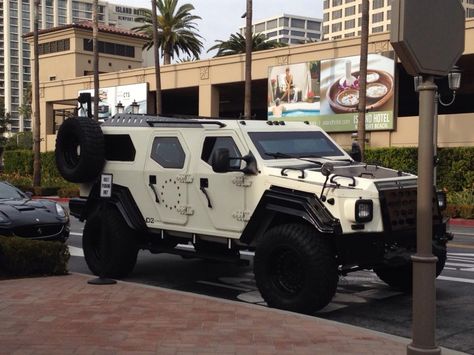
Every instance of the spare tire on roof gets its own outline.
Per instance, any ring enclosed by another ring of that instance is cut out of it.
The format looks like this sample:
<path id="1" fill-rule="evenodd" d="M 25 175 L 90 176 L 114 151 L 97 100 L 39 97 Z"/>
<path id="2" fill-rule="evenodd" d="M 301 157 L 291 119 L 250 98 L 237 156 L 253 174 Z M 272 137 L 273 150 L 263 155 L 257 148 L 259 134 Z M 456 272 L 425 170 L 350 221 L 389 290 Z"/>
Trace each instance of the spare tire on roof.
<path id="1" fill-rule="evenodd" d="M 57 167 L 61 175 L 68 181 L 78 183 L 90 182 L 97 178 L 103 168 L 105 161 L 105 152 L 104 137 L 99 123 L 87 117 L 71 117 L 63 122 L 57 133 L 55 157 Z"/>

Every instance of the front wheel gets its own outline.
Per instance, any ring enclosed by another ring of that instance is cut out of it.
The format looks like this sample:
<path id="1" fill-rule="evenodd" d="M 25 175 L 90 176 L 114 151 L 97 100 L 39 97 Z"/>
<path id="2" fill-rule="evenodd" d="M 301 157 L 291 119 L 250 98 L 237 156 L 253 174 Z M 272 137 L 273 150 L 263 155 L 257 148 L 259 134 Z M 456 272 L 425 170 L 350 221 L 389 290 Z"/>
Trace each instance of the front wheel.
<path id="1" fill-rule="evenodd" d="M 338 280 L 337 266 L 335 257 L 327 241 L 316 234 L 311 226 L 300 224 L 285 224 L 273 228 L 266 232 L 258 241 L 255 254 L 254 265 L 254 272 L 257 285 L 262 296 L 269 306 L 292 311 L 310 314 L 324 307 L 330 302 L 336 291 Z"/>
<path id="2" fill-rule="evenodd" d="M 401 290 L 405 292 L 411 292 L 413 285 L 413 265 L 411 261 L 409 263 L 396 267 L 385 266 L 373 269 L 374 271 L 380 279 L 390 286 Z M 440 275 L 444 268 L 447 257 L 446 245 L 441 245 L 434 243 L 432 252 L 438 259 L 436 266 L 436 278 Z"/>
<path id="3" fill-rule="evenodd" d="M 83 237 L 83 247 L 85 259 L 89 268 L 94 274 L 102 277 L 121 278 L 132 272 L 137 260 L 138 249 L 137 244 L 133 238 L 133 231 L 129 228 L 116 208 L 111 206 L 104 207 L 104 208 L 91 215 L 87 220 L 84 228 Z"/>

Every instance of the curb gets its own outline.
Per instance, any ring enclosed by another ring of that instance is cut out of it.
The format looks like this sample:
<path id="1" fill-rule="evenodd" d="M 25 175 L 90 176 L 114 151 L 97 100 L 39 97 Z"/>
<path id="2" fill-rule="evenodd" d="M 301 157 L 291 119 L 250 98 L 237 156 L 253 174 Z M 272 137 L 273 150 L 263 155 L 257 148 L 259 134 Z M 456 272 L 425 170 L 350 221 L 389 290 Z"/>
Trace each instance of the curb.
<path id="1" fill-rule="evenodd" d="M 472 219 L 453 218 L 451 218 L 448 223 L 451 225 L 462 226 L 474 227 L 474 220 Z"/>

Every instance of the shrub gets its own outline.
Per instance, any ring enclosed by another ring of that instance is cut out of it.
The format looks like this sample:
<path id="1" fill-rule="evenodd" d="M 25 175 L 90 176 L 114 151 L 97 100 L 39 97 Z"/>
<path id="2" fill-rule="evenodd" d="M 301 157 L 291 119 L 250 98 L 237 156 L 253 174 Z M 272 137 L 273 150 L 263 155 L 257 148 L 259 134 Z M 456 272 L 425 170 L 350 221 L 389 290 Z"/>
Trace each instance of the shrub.
<path id="1" fill-rule="evenodd" d="M 16 237 L 8 237 L 0 236 L 0 270 L 4 271 L 6 275 L 15 276 L 46 275 L 63 275 L 68 273 L 67 266 L 70 255 L 66 244 L 59 242 L 39 241 Z"/>
<path id="2" fill-rule="evenodd" d="M 80 195 L 80 192 L 78 187 L 76 186 L 72 186 L 74 187 L 64 187 L 59 189 L 58 192 L 58 196 L 61 197 L 65 198 L 76 197 Z"/>

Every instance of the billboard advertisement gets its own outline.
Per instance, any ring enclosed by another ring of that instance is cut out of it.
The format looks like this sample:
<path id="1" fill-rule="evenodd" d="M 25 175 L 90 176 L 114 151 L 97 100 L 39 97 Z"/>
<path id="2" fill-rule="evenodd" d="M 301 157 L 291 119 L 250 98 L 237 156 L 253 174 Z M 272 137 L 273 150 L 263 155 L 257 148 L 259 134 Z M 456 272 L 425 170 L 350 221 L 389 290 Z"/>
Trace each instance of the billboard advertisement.
<path id="1" fill-rule="evenodd" d="M 147 113 L 147 91 L 148 93 L 147 83 L 142 83 L 138 84 L 134 84 L 113 87 L 99 88 L 99 110 L 98 115 L 100 120 L 104 120 L 116 114 L 116 107 L 119 102 L 124 106 L 124 113 L 131 113 L 131 105 L 135 100 L 139 107 L 139 113 L 143 114 Z M 85 107 L 79 109 L 78 116 L 85 116 L 87 115 Z M 95 91 L 91 89 L 81 90 L 77 93 L 90 93 L 92 97 Z"/>
<path id="2" fill-rule="evenodd" d="M 328 132 L 341 132 L 357 130 L 357 108 L 359 101 L 359 56 L 348 57 L 280 66 L 270 67 L 268 79 L 268 119 L 273 120 L 283 117 L 287 121 L 295 120 L 313 122 Z M 366 127 L 367 131 L 380 130 L 394 130 L 393 114 L 394 106 L 394 76 L 395 62 L 391 57 L 378 54 L 369 54 L 368 59 L 367 82 Z"/>

